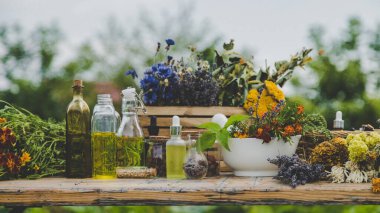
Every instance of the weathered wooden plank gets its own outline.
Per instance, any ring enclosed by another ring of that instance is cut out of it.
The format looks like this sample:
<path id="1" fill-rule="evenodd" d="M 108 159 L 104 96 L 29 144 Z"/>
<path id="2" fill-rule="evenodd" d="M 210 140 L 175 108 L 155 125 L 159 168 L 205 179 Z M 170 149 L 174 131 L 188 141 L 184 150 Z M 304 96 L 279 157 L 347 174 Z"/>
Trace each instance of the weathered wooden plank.
<path id="1" fill-rule="evenodd" d="M 167 116 L 171 116 L 175 115 L 182 116 L 193 116 L 197 117 L 201 116 L 210 117 L 218 113 L 222 113 L 228 116 L 235 114 L 246 114 L 246 111 L 241 107 L 222 107 L 218 106 L 202 107 L 198 107 L 176 106 L 166 106 L 162 107 L 158 106 L 147 106 L 147 112 L 145 115 Z"/>
<path id="2" fill-rule="evenodd" d="M 189 127 L 193 128 L 203 123 L 212 121 L 211 120 L 211 116 L 210 118 L 198 117 L 181 117 L 181 125 L 184 127 Z M 162 127 L 170 127 L 172 123 L 172 117 L 158 117 L 157 120 L 157 126 Z M 150 118 L 147 116 L 140 116 L 139 120 L 142 127 L 146 127 L 150 125 Z"/>
<path id="3" fill-rule="evenodd" d="M 205 205 L 228 204 L 380 204 L 380 196 L 371 192 L 369 183 L 361 184 L 336 184 L 321 182 L 298 187 L 294 189 L 270 178 L 241 177 L 223 176 L 218 178 L 209 178 L 201 180 L 177 180 L 155 179 L 126 179 L 104 180 L 82 179 L 48 178 L 36 180 L 24 180 L 4 181 L 0 182 L 0 205 L 13 206 L 69 205 Z"/>

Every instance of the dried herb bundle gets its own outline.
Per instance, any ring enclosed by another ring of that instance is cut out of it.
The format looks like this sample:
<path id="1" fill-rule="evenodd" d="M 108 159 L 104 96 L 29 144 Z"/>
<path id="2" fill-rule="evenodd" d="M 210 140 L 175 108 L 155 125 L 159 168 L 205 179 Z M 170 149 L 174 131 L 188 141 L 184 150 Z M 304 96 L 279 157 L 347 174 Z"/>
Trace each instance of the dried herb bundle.
<path id="1" fill-rule="evenodd" d="M 289 185 L 294 188 L 298 185 L 302 184 L 303 185 L 307 183 L 314 182 L 324 178 L 325 175 L 324 170 L 324 166 L 320 164 L 310 164 L 305 161 L 301 159 L 296 155 L 290 156 L 292 157 L 286 156 L 279 156 L 274 159 L 268 159 L 269 162 L 278 166 L 279 170 L 278 175 L 274 177 L 274 178 L 279 180 L 284 183 Z"/>
<path id="2" fill-rule="evenodd" d="M 64 150 L 65 140 L 65 127 L 64 123 L 58 123 L 51 121 L 45 121 L 25 109 L 17 108 L 6 102 L 0 100 L 0 104 L 4 104 L 4 107 L 0 109 L 0 115 L 8 121 L 0 124 L 0 127 L 5 127 L 10 128 L 15 135 L 18 146 L 18 149 L 23 150 L 30 154 L 31 160 L 28 164 L 31 167 L 18 174 L 18 177 L 37 178 L 47 176 L 60 174 L 64 172 L 65 158 Z M 6 179 L 11 178 L 7 173 L 0 174 L 0 179 Z"/>

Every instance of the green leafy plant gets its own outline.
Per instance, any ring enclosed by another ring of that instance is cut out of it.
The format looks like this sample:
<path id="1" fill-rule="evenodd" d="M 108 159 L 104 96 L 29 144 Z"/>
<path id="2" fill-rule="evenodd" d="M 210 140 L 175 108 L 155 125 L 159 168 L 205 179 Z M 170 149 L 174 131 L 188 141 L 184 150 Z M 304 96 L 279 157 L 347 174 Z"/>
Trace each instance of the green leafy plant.
<path id="1" fill-rule="evenodd" d="M 246 58 L 241 54 L 233 50 L 234 46 L 234 41 L 232 38 L 229 43 L 224 43 L 223 47 L 224 51 L 222 52 L 215 51 L 216 55 L 214 60 L 216 67 L 212 72 L 214 79 L 218 82 L 220 89 L 218 99 L 219 105 L 226 106 L 241 106 L 251 89 L 263 87 L 266 80 L 269 80 L 282 87 L 292 76 L 294 69 L 298 67 L 302 68 L 313 59 L 308 55 L 313 49 L 303 49 L 299 52 L 295 54 L 288 60 L 277 61 L 274 65 L 274 69 L 272 69 L 268 66 L 255 70 L 253 58 Z"/>
<path id="2" fill-rule="evenodd" d="M 222 127 L 218 124 L 214 122 L 209 122 L 199 125 L 198 128 L 208 129 L 207 130 L 207 131 L 203 133 L 197 141 L 197 148 L 201 150 L 205 150 L 212 147 L 216 140 L 217 140 L 221 143 L 223 147 L 229 150 L 228 139 L 230 138 L 230 134 L 228 130 L 230 126 L 235 124 L 246 120 L 249 119 L 249 115 L 244 115 L 236 114 L 238 115 L 233 115 L 227 120 L 226 124 Z"/>

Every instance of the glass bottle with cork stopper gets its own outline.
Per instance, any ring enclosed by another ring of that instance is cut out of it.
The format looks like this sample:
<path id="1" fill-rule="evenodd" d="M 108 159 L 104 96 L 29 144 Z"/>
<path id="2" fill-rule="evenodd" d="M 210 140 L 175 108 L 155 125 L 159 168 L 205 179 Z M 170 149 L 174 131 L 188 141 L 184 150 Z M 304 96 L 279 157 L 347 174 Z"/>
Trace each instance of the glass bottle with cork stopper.
<path id="1" fill-rule="evenodd" d="M 92 173 L 91 145 L 91 135 L 90 110 L 87 104 L 84 100 L 82 91 L 84 87 L 82 80 L 74 80 L 73 87 L 73 99 L 70 103 L 67 109 L 66 116 L 66 176 L 70 178 L 86 178 L 91 177 Z"/>

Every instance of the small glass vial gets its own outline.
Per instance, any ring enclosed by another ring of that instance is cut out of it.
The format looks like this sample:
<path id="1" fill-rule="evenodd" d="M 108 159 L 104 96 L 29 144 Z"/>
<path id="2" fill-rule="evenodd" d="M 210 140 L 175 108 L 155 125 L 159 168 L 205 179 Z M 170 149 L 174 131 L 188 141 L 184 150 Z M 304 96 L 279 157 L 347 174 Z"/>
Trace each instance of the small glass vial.
<path id="1" fill-rule="evenodd" d="M 208 162 L 204 154 L 196 148 L 196 144 L 197 144 L 195 140 L 192 140 L 191 147 L 189 151 L 188 152 L 183 168 L 187 178 L 190 179 L 200 179 L 205 177 L 207 173 L 208 169 Z"/>
<path id="2" fill-rule="evenodd" d="M 155 168 L 139 167 L 117 167 L 116 169 L 116 173 L 118 178 L 146 178 L 155 177 L 157 173 L 156 169 Z"/>

